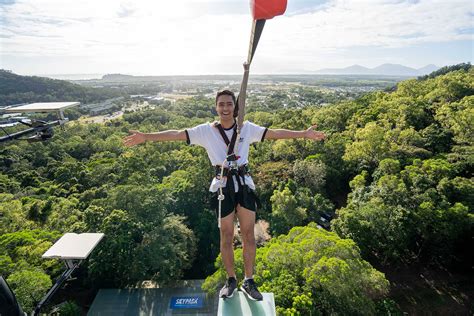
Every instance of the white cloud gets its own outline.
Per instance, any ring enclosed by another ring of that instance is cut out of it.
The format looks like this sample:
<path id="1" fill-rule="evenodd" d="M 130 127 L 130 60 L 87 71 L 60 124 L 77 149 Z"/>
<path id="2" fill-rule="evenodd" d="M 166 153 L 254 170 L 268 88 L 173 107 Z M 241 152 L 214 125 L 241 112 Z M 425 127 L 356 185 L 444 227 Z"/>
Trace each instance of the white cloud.
<path id="1" fill-rule="evenodd" d="M 246 57 L 251 22 L 249 13 L 245 14 L 248 0 L 241 0 L 243 6 L 233 14 L 228 11 L 228 0 L 176 0 L 172 1 L 156 0 L 125 1 L 109 0 L 66 1 L 62 0 L 19 0 L 13 4 L 0 7 L 0 12 L 5 24 L 0 32 L 0 56 L 15 56 L 15 60 L 40 60 L 45 57 L 77 61 L 69 64 L 62 63 L 55 69 L 51 69 L 51 62 L 46 70 L 39 65 L 34 69 L 30 67 L 30 73 L 79 72 L 83 69 L 97 69 L 96 72 L 112 72 L 161 74 L 241 73 L 241 64 Z M 311 69 L 344 64 L 343 55 L 346 61 L 352 59 L 350 52 L 352 47 L 384 47 L 388 48 L 405 47 L 427 43 L 472 40 L 472 34 L 459 31 L 472 28 L 473 7 L 470 1 L 459 0 L 449 1 L 353 1 L 333 0 L 320 7 L 314 12 L 278 17 L 267 22 L 255 60 L 254 67 L 255 72 L 284 72 L 293 69 Z M 0 67 L 11 68 L 0 60 Z M 212 14 L 206 14 L 206 8 L 211 7 Z M 81 59 L 87 61 L 88 65 L 81 65 Z M 341 56 L 337 60 L 330 57 Z"/>
<path id="2" fill-rule="evenodd" d="M 328 50 L 358 46 L 393 47 L 400 47 L 428 42 L 439 42 L 472 39 L 472 34 L 459 34 L 459 29 L 471 27 L 473 22 L 472 17 L 473 6 L 469 1 L 452 1 L 448 2 L 422 1 L 417 3 L 381 1 L 335 1 L 323 10 L 311 13 L 279 19 L 278 23 L 269 24 L 268 28 L 272 30 L 265 35 L 270 38 L 274 45 L 281 45 L 290 38 L 292 47 L 288 46 L 288 50 L 298 51 L 302 54 L 319 50 Z"/>

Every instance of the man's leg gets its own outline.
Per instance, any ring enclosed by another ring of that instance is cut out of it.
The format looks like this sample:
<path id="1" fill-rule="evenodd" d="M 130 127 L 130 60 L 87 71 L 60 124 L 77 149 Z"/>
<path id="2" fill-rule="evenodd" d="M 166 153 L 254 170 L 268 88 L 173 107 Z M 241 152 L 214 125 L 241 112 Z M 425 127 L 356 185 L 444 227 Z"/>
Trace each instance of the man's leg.
<path id="1" fill-rule="evenodd" d="M 234 266 L 233 240 L 234 236 L 234 217 L 235 211 L 232 211 L 230 214 L 222 218 L 221 219 L 220 241 L 220 245 L 221 255 L 228 277 L 226 282 L 222 288 L 219 293 L 219 297 L 224 299 L 232 297 L 236 291 L 238 286 L 235 273 Z"/>
<path id="2" fill-rule="evenodd" d="M 239 220 L 243 244 L 243 253 L 244 261 L 245 279 L 241 287 L 242 291 L 252 300 L 261 301 L 263 297 L 253 279 L 256 251 L 256 246 L 254 233 L 255 217 L 255 212 L 247 209 L 238 205 L 237 208 L 237 216 Z"/>
<path id="3" fill-rule="evenodd" d="M 244 262 L 245 278 L 252 278 L 254 272 L 254 268 L 256 252 L 256 247 L 254 231 L 255 221 L 256 216 L 255 212 L 238 205 L 237 208 L 237 215 L 239 222 L 243 245 L 243 254 Z"/>
<path id="4" fill-rule="evenodd" d="M 226 216 L 221 219 L 220 240 L 220 249 L 222 258 L 228 277 L 236 277 L 234 266 L 234 253 L 233 249 L 234 229 L 234 217 L 235 211 Z"/>

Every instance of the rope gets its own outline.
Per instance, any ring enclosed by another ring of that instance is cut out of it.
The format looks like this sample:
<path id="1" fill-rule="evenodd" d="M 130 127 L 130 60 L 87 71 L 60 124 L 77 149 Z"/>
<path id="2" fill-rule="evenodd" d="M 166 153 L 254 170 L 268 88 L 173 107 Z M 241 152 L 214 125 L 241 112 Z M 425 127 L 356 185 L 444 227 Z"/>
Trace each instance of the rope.
<path id="1" fill-rule="evenodd" d="M 245 106 L 247 85 L 249 76 L 249 69 L 265 24 L 265 19 L 260 20 L 253 20 L 251 35 L 250 39 L 248 55 L 246 63 L 244 65 L 244 73 L 238 98 L 237 99 L 238 112 L 237 125 L 237 132 L 236 143 L 234 149 L 234 153 L 237 154 L 239 145 L 240 135 L 245 113 Z M 223 180 L 224 169 L 224 165 L 227 160 L 227 157 L 221 165 L 221 170 L 220 177 L 221 185 L 219 189 L 218 202 L 218 228 L 221 229 L 221 216 L 222 202 L 225 198 L 222 188 Z M 227 147 L 227 151 L 228 153 L 229 144 Z M 231 182 L 234 179 L 231 177 Z M 226 181 L 229 181 L 228 177 Z M 236 175 L 239 177 L 241 175 Z"/>
<path id="2" fill-rule="evenodd" d="M 266 21 L 265 19 L 260 19 L 262 20 L 253 20 L 249 49 L 247 63 L 251 64 L 254 55 L 261 35 Z"/>
<path id="3" fill-rule="evenodd" d="M 221 170 L 219 182 L 220 180 L 221 184 L 219 188 L 218 203 L 218 227 L 220 230 L 221 226 L 221 214 L 222 202 L 225 198 L 224 194 L 223 193 L 223 184 L 224 166 L 227 160 L 227 158 L 226 158 L 221 165 Z M 228 144 L 227 149 L 228 151 L 229 146 Z"/>

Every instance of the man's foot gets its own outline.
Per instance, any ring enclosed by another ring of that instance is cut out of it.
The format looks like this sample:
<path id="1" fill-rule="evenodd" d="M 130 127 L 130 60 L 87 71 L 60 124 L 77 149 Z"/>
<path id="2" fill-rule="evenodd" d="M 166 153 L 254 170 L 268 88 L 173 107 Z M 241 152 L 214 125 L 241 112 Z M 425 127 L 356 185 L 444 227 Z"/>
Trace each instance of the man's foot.
<path id="1" fill-rule="evenodd" d="M 229 277 L 231 278 L 228 278 L 225 284 L 220 291 L 219 297 L 224 299 L 233 297 L 234 294 L 237 289 L 237 280 L 233 277 Z"/>
<path id="2" fill-rule="evenodd" d="M 254 281 L 253 279 L 246 279 L 241 287 L 241 290 L 246 294 L 248 298 L 255 301 L 259 301 L 263 300 L 263 296 L 262 295 L 258 290 L 257 286 Z"/>

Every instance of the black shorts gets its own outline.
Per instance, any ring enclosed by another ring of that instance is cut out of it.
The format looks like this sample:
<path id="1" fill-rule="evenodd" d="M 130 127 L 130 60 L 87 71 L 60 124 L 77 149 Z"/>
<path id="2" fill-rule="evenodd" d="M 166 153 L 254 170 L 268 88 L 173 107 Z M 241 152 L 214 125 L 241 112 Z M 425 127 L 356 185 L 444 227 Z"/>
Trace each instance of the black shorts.
<path id="1" fill-rule="evenodd" d="M 257 208 L 260 204 L 257 196 L 254 190 L 250 189 L 247 185 L 243 185 L 245 186 L 240 187 L 238 192 L 233 193 L 235 194 L 230 194 L 228 188 L 223 188 L 223 193 L 225 197 L 222 201 L 221 212 L 221 218 L 223 218 L 235 211 L 238 204 L 243 207 L 256 213 Z M 211 206 L 216 212 L 216 216 L 218 216 L 218 211 L 219 203 L 218 199 L 219 191 L 212 193 L 211 202 Z"/>

